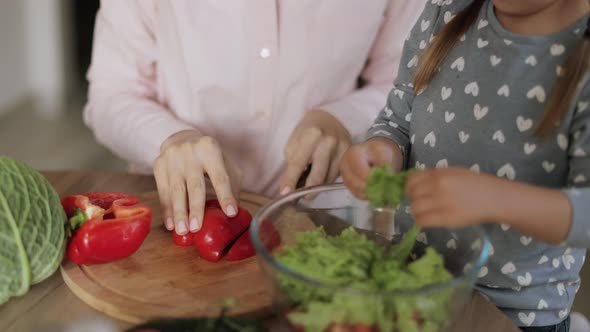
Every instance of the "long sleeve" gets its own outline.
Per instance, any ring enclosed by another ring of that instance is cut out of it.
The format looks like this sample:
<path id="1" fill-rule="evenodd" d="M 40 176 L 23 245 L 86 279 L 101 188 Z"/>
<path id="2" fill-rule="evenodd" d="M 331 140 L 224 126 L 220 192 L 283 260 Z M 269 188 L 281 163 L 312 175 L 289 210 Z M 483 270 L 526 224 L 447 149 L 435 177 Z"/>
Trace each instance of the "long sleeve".
<path id="1" fill-rule="evenodd" d="M 590 87 L 587 83 L 585 88 L 582 92 L 577 102 L 570 130 L 570 135 L 569 139 L 570 143 L 568 152 L 569 156 L 569 171 L 568 182 L 569 188 L 564 190 L 570 201 L 572 207 L 573 213 L 572 223 L 568 237 L 566 241 L 570 246 L 579 247 L 590 248 L 590 104 Z"/>
<path id="2" fill-rule="evenodd" d="M 409 38 L 405 41 L 402 55 L 393 89 L 389 92 L 386 105 L 381 111 L 370 128 L 367 134 L 367 138 L 378 137 L 385 137 L 390 139 L 400 146 L 405 157 L 410 145 L 410 140 L 409 133 L 413 99 L 414 100 L 413 81 L 418 62 L 418 58 L 433 34 L 435 24 L 440 14 L 440 5 L 430 3 L 430 1 L 424 6 L 424 10 L 412 29 Z"/>
<path id="3" fill-rule="evenodd" d="M 374 43 L 365 68 L 361 76 L 366 85 L 360 89 L 336 101 L 323 105 L 319 109 L 326 111 L 336 117 L 349 131 L 354 139 L 363 138 L 367 128 L 371 123 L 379 110 L 383 108 L 383 103 L 395 77 L 400 60 L 403 42 L 420 13 L 424 5 L 424 1 L 390 0 L 384 16 L 383 22 Z"/>
<path id="4" fill-rule="evenodd" d="M 174 117 L 169 110 L 157 102 L 156 83 L 157 54 L 155 37 L 150 28 L 153 22 L 154 1 L 134 1 L 102 0 L 96 19 L 92 61 L 88 74 L 89 86 L 88 102 L 84 110 L 84 122 L 92 129 L 98 141 L 108 147 L 119 156 L 135 164 L 151 169 L 154 160 L 159 153 L 161 143 L 171 134 L 191 127 Z"/>

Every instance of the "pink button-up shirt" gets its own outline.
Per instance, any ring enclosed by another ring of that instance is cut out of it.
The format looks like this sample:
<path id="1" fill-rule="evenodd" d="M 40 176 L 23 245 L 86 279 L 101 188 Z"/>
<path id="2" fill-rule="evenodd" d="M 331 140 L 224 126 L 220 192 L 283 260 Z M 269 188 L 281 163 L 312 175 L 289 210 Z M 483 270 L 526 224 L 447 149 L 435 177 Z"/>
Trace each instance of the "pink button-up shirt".
<path id="1" fill-rule="evenodd" d="M 226 154 L 243 170 L 242 189 L 275 196 L 284 166 L 284 147 L 290 134 L 305 112 L 320 109 L 330 112 L 356 137 L 362 136 L 384 104 L 395 77 L 404 40 L 424 6 L 423 0 L 109 0 L 102 0 L 96 23 L 92 62 L 88 73 L 89 85 L 88 102 L 84 111 L 85 122 L 94 132 L 97 140 L 128 161 L 133 171 L 149 173 L 163 141 L 177 131 L 193 128 L 218 139 Z M 360 76 L 367 84 L 358 89 L 357 81 Z"/>

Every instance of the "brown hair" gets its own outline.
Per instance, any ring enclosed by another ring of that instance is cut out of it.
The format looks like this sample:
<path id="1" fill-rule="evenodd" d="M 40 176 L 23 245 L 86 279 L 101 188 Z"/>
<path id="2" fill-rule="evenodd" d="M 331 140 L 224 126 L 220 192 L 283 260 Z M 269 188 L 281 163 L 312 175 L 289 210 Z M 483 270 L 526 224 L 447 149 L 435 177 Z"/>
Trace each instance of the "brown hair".
<path id="1" fill-rule="evenodd" d="M 563 115 L 570 109 L 578 91 L 578 86 L 590 67 L 590 18 L 585 34 L 568 58 L 557 80 L 548 102 L 547 109 L 537 127 L 537 134 L 547 137 L 558 124 Z M 433 39 L 431 44 L 423 53 L 420 58 L 413 83 L 415 94 L 422 92 L 433 78 L 455 44 L 474 24 L 485 1 L 486 0 L 474 0 L 471 4 L 456 15 Z"/>

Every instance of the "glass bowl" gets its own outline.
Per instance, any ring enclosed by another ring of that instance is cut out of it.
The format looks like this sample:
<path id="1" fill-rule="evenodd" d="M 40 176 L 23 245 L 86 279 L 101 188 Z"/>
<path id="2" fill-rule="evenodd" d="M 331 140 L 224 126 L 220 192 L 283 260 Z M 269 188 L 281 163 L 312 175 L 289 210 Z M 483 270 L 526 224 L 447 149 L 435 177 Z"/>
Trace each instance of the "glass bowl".
<path id="1" fill-rule="evenodd" d="M 355 199 L 343 184 L 330 184 L 299 190 L 269 202 L 255 214 L 250 231 L 260 265 L 273 290 L 273 308 L 282 325 L 294 331 L 376 331 L 433 332 L 446 331 L 469 300 L 479 271 L 488 261 L 489 241 L 482 227 L 471 227 L 460 229 L 431 228 L 420 230 L 409 255 L 403 265 L 414 265 L 411 271 L 407 268 L 404 275 L 388 273 L 384 279 L 382 262 L 393 258 L 379 260 L 374 252 L 363 247 L 348 250 L 346 241 L 333 245 L 331 255 L 346 255 L 357 258 L 345 267 L 340 258 L 324 259 L 324 253 L 312 258 L 323 261 L 321 268 L 302 269 L 300 264 L 306 264 L 312 254 L 302 254 L 296 266 L 285 258 L 286 248 L 293 246 L 304 233 L 315 232 L 328 237 L 340 235 L 345 229 L 360 234 L 381 251 L 394 255 L 400 250 L 396 246 L 411 229 L 412 223 L 407 205 L 403 202 L 398 209 L 373 208 L 366 202 Z M 433 248 L 439 258 L 438 268 L 446 272 L 418 265 L 431 258 Z M 330 271 L 330 279 L 324 275 Z M 360 275 L 352 278 L 348 274 Z M 395 286 L 397 277 L 400 282 Z"/>

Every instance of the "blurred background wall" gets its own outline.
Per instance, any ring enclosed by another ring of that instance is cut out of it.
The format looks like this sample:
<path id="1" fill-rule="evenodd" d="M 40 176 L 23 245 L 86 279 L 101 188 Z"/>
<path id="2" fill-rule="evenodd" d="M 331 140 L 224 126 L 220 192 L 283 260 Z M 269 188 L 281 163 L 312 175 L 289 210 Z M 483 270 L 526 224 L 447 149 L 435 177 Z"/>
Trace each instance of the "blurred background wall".
<path id="1" fill-rule="evenodd" d="M 125 163 L 94 141 L 92 133 L 82 123 L 82 111 L 86 96 L 86 86 L 85 73 L 90 62 L 94 21 L 99 5 L 99 0 L 0 0 L 0 153 L 22 160 L 40 169 L 78 169 L 125 170 Z"/>

